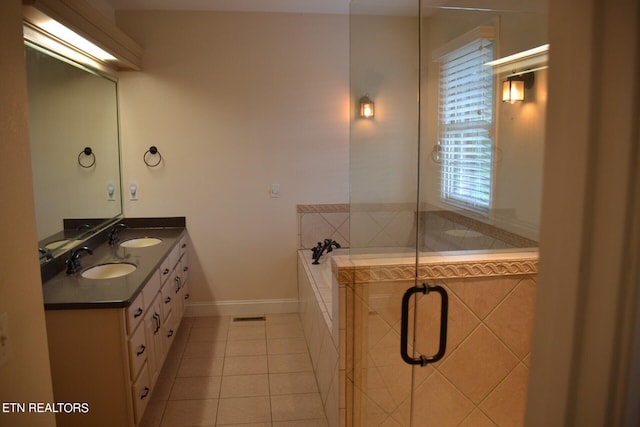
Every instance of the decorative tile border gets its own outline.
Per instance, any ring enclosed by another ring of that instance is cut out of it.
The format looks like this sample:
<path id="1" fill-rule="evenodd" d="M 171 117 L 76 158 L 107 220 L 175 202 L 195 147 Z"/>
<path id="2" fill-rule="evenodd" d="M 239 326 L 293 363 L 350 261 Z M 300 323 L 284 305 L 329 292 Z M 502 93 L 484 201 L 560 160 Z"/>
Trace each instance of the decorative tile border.
<path id="1" fill-rule="evenodd" d="M 418 266 L 418 279 L 423 280 L 502 276 L 527 275 L 537 274 L 538 268 L 538 258 L 527 258 L 525 259 L 507 259 L 479 261 L 478 260 L 460 261 L 432 262 L 423 263 Z M 402 264 L 368 265 L 364 266 L 342 265 L 334 259 L 332 263 L 332 270 L 336 272 L 339 284 L 348 285 L 371 282 L 384 282 L 406 280 L 414 280 L 416 269 L 415 264 Z M 390 263 L 394 259 L 390 258 Z"/>
<path id="2" fill-rule="evenodd" d="M 347 202 L 342 204 L 318 204 L 296 205 L 297 213 L 331 213 L 344 212 L 348 213 L 350 210 L 350 206 Z"/>

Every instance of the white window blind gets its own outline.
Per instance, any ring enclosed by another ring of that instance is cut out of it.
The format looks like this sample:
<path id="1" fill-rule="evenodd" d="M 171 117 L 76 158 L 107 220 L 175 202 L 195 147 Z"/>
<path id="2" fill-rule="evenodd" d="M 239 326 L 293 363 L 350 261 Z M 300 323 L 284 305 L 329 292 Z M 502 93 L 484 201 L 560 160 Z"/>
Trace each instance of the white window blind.
<path id="1" fill-rule="evenodd" d="M 492 202 L 493 160 L 493 110 L 494 78 L 491 67 L 482 65 L 494 59 L 494 43 L 492 39 L 478 38 L 447 53 L 440 57 L 440 93 L 439 114 L 440 130 L 438 151 L 441 164 L 441 196 L 444 201 L 483 213 L 488 213 Z"/>

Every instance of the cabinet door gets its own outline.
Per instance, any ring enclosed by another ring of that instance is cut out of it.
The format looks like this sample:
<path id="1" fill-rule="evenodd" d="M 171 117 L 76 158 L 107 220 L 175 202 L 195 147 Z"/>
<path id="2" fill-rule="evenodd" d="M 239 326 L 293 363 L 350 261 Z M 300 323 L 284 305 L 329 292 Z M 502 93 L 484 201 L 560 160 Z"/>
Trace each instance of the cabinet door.
<path id="1" fill-rule="evenodd" d="M 161 310 L 158 296 L 148 308 L 147 313 L 144 320 L 145 324 L 145 329 L 147 344 L 147 348 L 148 372 L 151 385 L 155 384 L 158 375 L 161 369 L 163 360 L 162 335 Z"/>

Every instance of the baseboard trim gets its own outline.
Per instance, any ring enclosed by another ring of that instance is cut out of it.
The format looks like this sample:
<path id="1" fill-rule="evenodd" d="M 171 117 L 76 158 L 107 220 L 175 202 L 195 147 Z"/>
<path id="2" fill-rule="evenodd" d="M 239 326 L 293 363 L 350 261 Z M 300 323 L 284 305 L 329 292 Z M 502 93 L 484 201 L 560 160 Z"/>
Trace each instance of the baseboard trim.
<path id="1" fill-rule="evenodd" d="M 186 304 L 185 313 L 185 317 L 217 316 L 258 315 L 265 314 L 288 313 L 294 313 L 299 312 L 298 299 L 271 299 L 267 300 L 239 300 L 212 302 L 195 302 Z"/>

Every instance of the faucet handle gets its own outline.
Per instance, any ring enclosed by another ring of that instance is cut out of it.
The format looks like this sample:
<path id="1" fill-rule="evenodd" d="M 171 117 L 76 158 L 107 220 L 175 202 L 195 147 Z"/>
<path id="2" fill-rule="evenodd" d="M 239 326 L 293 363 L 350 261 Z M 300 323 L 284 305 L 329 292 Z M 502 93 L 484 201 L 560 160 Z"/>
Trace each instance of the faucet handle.
<path id="1" fill-rule="evenodd" d="M 66 261 L 67 267 L 66 274 L 73 274 L 79 271 L 82 267 L 80 261 L 80 257 L 82 252 L 86 252 L 92 256 L 93 252 L 89 247 L 85 246 L 76 249 L 71 252 L 70 258 Z"/>

